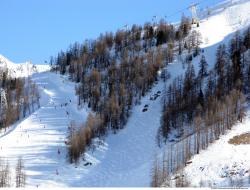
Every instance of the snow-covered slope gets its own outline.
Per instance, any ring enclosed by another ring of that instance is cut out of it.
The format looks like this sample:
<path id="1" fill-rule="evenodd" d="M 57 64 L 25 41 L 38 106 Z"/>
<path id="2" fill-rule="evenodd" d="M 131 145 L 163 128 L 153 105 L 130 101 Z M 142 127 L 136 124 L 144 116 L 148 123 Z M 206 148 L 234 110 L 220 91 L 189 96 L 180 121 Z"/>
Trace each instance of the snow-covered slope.
<path id="1" fill-rule="evenodd" d="M 206 150 L 207 151 L 203 151 L 198 155 L 194 156 L 190 165 L 185 168 L 185 174 L 190 182 L 191 182 L 191 186 L 216 187 L 224 187 L 228 186 L 230 187 L 234 186 L 239 187 L 249 187 L 250 183 L 250 144 L 245 144 L 237 145 L 231 144 L 227 141 L 238 135 L 241 135 L 250 132 L 250 112 L 248 112 L 246 120 L 244 122 L 233 127 L 233 129 L 223 136 Z"/>
<path id="2" fill-rule="evenodd" d="M 223 41 L 225 40 L 225 37 L 231 33 L 241 29 L 244 28 L 250 24 L 250 1 L 248 0 L 241 0 L 236 1 L 233 1 L 232 6 L 231 3 L 224 3 L 219 6 L 215 6 L 215 8 L 210 10 L 211 12 L 211 16 L 202 20 L 200 29 L 197 30 L 200 31 L 202 35 L 204 44 L 203 43 L 202 47 L 207 47 Z"/>
<path id="3" fill-rule="evenodd" d="M 0 66 L 1 70 L 6 71 L 8 68 L 8 75 L 14 78 L 17 77 L 26 77 L 38 72 L 44 72 L 49 70 L 50 69 L 49 65 L 34 65 L 30 62 L 21 63 L 17 64 L 12 62 L 6 58 L 2 55 L 0 53 Z"/>
<path id="4" fill-rule="evenodd" d="M 0 153 L 0 157 L 8 159 L 13 170 L 17 160 L 20 156 L 24 161 L 27 177 L 27 186 L 66 186 L 73 186 L 74 182 L 74 178 L 78 179 L 79 173 L 83 171 L 75 169 L 74 165 L 67 164 L 65 142 L 67 135 L 68 127 L 73 116 L 75 121 L 84 121 L 87 115 L 86 110 L 78 111 L 77 106 L 77 100 L 74 94 L 74 84 L 66 81 L 59 75 L 48 72 L 33 74 L 32 79 L 38 85 L 42 96 L 41 102 L 41 108 L 26 118 L 11 127 L 5 132 L 3 130 L 0 136 L 0 145 L 1 149 Z M 60 175 L 56 175 L 56 171 L 58 171 Z M 69 106 L 65 106 L 66 102 Z M 70 115 L 66 115 L 68 111 Z M 59 149 L 60 154 L 57 153 Z"/>
<path id="5" fill-rule="evenodd" d="M 80 122 L 84 122 L 89 111 L 87 108 L 77 109 L 77 98 L 74 93 L 74 84 L 59 75 L 47 72 L 33 74 L 32 79 L 39 85 L 42 96 L 41 108 L 31 115 L 11 127 L 11 130 L 6 133 L 2 132 L 0 140 L 1 151 L 0 156 L 8 159 L 13 170 L 17 159 L 21 156 L 24 161 L 26 171 L 28 175 L 28 186 L 41 186 L 45 187 L 58 186 L 66 187 L 71 185 L 76 187 L 83 186 L 149 186 L 151 171 L 155 155 L 162 153 L 163 150 L 157 147 L 155 139 L 160 123 L 162 104 L 160 97 L 154 101 L 150 101 L 150 96 L 164 89 L 164 85 L 167 85 L 177 76 L 185 72 L 185 68 L 183 68 L 181 61 L 176 60 L 167 67 L 171 75 L 171 79 L 165 84 L 160 80 L 146 96 L 142 98 L 141 104 L 134 107 L 130 118 L 124 129 L 117 134 L 110 134 L 102 144 L 94 152 L 90 151 L 86 154 L 86 161 L 82 161 L 79 166 L 76 167 L 67 163 L 66 158 L 66 146 L 64 142 L 67 135 L 68 126 L 72 120 Z M 221 43 L 226 43 L 231 37 L 233 32 L 237 30 L 243 30 L 250 22 L 250 1 L 236 1 L 232 6 L 224 9 L 220 6 L 211 10 L 211 16 L 202 20 L 199 28 L 194 30 L 199 30 L 202 34 L 204 43 L 202 45 L 206 58 L 211 69 L 215 61 L 215 54 L 217 46 Z M 13 68 L 13 72 L 18 68 L 9 61 L 1 57 L 0 58 L 1 65 L 7 65 L 8 68 Z M 193 159 L 194 166 L 190 165 L 190 173 L 198 171 L 195 167 L 199 165 Z M 20 65 L 24 72 L 26 77 L 30 67 L 26 67 L 24 63 Z M 148 112 L 141 112 L 145 104 L 149 105 Z M 196 69 L 200 57 L 196 57 L 193 61 Z M 204 162 L 203 166 L 212 166 L 212 163 L 208 164 Z M 18 76 L 22 76 L 22 71 L 18 72 Z M 224 141 L 219 142 L 222 148 Z M 68 106 L 63 106 L 66 102 Z M 93 165 L 87 165 L 88 162 Z M 204 155 L 201 159 L 206 158 Z M 231 149 L 230 145 L 227 149 Z M 231 156 L 235 155 L 230 153 Z"/>

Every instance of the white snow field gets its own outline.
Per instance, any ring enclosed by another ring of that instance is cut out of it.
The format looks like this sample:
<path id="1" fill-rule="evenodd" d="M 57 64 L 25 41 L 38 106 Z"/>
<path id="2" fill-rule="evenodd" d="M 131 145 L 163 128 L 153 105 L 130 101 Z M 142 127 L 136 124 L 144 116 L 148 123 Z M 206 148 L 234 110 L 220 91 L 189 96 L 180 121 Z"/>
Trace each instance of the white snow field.
<path id="1" fill-rule="evenodd" d="M 78 166 L 68 163 L 66 157 L 66 148 L 65 141 L 69 124 L 73 120 L 79 123 L 85 121 L 87 116 L 90 111 L 85 107 L 81 109 L 77 109 L 77 97 L 75 96 L 74 83 L 68 81 L 66 78 L 54 73 L 46 72 L 40 72 L 32 74 L 32 80 L 39 85 L 42 97 L 41 102 L 41 108 L 26 118 L 12 126 L 7 131 L 0 134 L 0 157 L 4 158 L 9 160 L 11 168 L 14 172 L 16 161 L 20 156 L 24 160 L 25 168 L 27 175 L 27 187 L 92 187 L 145 187 L 150 185 L 150 179 L 152 164 L 156 155 L 163 152 L 156 144 L 156 136 L 160 123 L 162 105 L 161 96 L 154 101 L 150 101 L 150 96 L 165 89 L 163 81 L 159 81 L 145 97 L 141 99 L 141 104 L 134 107 L 130 118 L 124 129 L 115 134 L 110 134 L 105 138 L 105 142 L 97 148 L 94 152 L 88 151 L 85 156 L 87 161 L 81 161 Z M 250 23 L 250 1 L 245 0 L 230 6 L 225 9 L 218 9 L 212 10 L 211 16 L 202 20 L 199 28 L 194 28 L 202 33 L 204 43 L 202 45 L 205 55 L 211 69 L 215 61 L 215 55 L 216 49 L 220 43 L 228 41 L 237 29 L 242 30 Z M 209 148 L 208 153 L 204 152 L 193 159 L 193 165 L 189 165 L 190 176 L 197 176 L 193 183 L 197 184 L 201 175 L 197 168 L 200 167 L 199 162 L 205 167 L 210 168 L 205 179 L 215 179 L 218 168 L 223 161 L 221 158 L 220 162 L 206 162 L 207 157 L 212 159 L 212 154 L 208 157 L 209 152 L 215 145 Z M 231 158 L 235 155 L 233 151 L 240 151 L 239 155 L 244 155 L 247 147 L 226 145 L 224 146 L 229 146 L 225 150 L 225 155 L 229 154 L 228 159 L 240 160 L 244 159 L 249 162 L 249 152 L 246 156 Z M 171 74 L 170 82 L 177 76 L 186 72 L 183 67 L 181 61 L 176 60 L 166 68 Z M 243 124 L 234 127 L 230 134 L 235 134 L 241 131 L 244 126 Z M 219 145 L 224 148 L 223 142 L 228 138 L 227 136 L 218 141 Z M 200 57 L 196 57 L 193 62 L 196 69 Z M 147 112 L 142 112 L 143 107 L 147 104 L 150 106 Z M 92 165 L 84 166 L 86 162 L 91 162 Z M 213 151 L 218 154 L 219 148 Z M 67 106 L 60 107 L 64 104 L 68 102 Z M 37 71 L 46 71 L 41 69 Z"/>
<path id="2" fill-rule="evenodd" d="M 191 161 L 193 162 L 186 167 L 184 171 L 192 186 L 201 187 L 199 186 L 212 187 L 250 187 L 250 144 L 233 145 L 228 143 L 230 139 L 238 135 L 244 134 L 250 132 L 250 112 L 248 112 L 247 116 L 244 122 L 237 125 L 233 127 L 233 129 L 223 136 L 206 150 L 201 152 L 199 155 L 195 155 Z"/>

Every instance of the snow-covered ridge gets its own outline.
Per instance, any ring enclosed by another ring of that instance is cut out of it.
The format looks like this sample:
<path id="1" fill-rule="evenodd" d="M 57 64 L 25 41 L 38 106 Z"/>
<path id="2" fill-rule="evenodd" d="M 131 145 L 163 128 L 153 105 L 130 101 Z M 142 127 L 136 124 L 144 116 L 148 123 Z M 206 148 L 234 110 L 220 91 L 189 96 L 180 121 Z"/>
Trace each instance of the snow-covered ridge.
<path id="1" fill-rule="evenodd" d="M 0 66 L 1 70 L 2 70 L 6 71 L 8 68 L 8 74 L 9 76 L 14 78 L 23 77 L 27 77 L 35 73 L 48 71 L 50 68 L 50 66 L 48 65 L 35 65 L 30 62 L 20 63 L 14 63 L 7 59 L 7 58 L 0 54 Z"/>
<path id="2" fill-rule="evenodd" d="M 241 30 L 250 25 L 250 0 L 237 0 L 233 1 L 225 1 L 219 4 L 210 10 L 211 11 L 209 15 L 206 11 L 203 11 L 203 14 L 201 22 L 201 26 L 198 30 L 202 35 L 204 44 L 202 46 L 203 48 L 206 47 L 213 45 L 222 41 L 230 34 L 238 30 Z"/>

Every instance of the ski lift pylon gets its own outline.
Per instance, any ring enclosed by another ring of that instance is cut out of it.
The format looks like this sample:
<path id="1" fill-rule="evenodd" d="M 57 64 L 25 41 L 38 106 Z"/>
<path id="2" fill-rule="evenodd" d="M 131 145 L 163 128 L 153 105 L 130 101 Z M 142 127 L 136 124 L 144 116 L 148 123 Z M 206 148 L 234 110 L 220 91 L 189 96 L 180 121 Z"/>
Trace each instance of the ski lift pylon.
<path id="1" fill-rule="evenodd" d="M 199 24 L 199 20 L 197 12 L 197 9 L 198 3 L 193 3 L 195 4 L 191 4 L 189 7 L 190 10 L 192 15 L 192 24 Z"/>

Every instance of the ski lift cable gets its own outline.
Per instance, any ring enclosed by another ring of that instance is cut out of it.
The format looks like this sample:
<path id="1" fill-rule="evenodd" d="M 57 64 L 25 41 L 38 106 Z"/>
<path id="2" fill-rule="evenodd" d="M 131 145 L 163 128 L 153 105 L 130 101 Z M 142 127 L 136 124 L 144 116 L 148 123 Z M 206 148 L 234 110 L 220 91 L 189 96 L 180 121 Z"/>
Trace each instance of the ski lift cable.
<path id="1" fill-rule="evenodd" d="M 175 12 L 165 16 L 165 18 L 170 18 L 174 16 L 184 12 L 184 11 L 189 10 L 192 5 L 196 5 L 200 5 L 210 0 L 201 0 L 197 2 L 192 4 L 191 6 L 186 7 L 176 11 Z"/>
<path id="2" fill-rule="evenodd" d="M 164 17 L 167 21 L 168 18 L 172 18 L 174 16 L 184 12 L 185 11 L 190 10 L 190 9 L 193 5 L 198 6 L 198 5 L 202 5 L 206 2 L 213 1 L 215 0 L 199 0 L 201 1 L 197 1 L 193 3 L 187 7 L 180 9 L 168 15 L 164 15 Z M 122 27 L 127 31 L 129 27 L 129 26 L 130 25 L 126 24 Z M 154 19 L 155 23 L 157 21 L 155 21 L 158 16 L 154 15 L 152 18 L 153 21 Z M 207 6 L 207 10 L 209 7 L 210 6 Z"/>
<path id="3" fill-rule="evenodd" d="M 164 16 L 167 20 L 167 18 L 172 18 L 174 16 L 184 12 L 184 11 L 189 10 L 192 5 L 196 5 L 200 5 L 207 1 L 211 1 L 209 0 L 201 0 L 199 1 L 195 3 L 194 3 L 190 6 L 180 9 L 168 15 L 164 15 Z M 152 18 L 152 20 L 156 20 L 157 16 L 155 14 Z"/>

